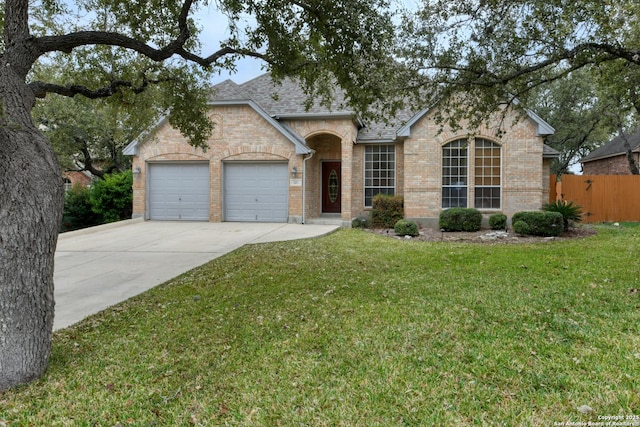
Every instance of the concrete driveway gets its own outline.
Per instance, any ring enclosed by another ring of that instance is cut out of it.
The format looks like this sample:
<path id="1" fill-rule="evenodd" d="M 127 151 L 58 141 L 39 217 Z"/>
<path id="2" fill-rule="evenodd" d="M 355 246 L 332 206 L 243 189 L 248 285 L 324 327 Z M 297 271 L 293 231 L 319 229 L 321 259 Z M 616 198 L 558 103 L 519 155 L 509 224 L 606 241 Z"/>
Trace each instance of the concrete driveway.
<path id="1" fill-rule="evenodd" d="M 57 245 L 54 276 L 56 305 L 55 312 L 54 330 L 69 326 L 91 315 L 160 284 L 182 273 L 247 244 L 300 239 L 323 235 L 336 230 L 339 226 L 271 223 L 255 223 L 163 222 L 132 220 L 61 234 Z"/>

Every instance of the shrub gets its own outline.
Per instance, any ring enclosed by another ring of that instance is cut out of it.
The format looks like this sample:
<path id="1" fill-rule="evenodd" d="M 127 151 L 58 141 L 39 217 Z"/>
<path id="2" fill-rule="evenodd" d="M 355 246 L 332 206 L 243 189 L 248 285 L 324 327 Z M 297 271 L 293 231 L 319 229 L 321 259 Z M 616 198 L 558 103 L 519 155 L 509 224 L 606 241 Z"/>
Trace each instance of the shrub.
<path id="1" fill-rule="evenodd" d="M 94 212 L 101 215 L 105 223 L 113 222 L 131 218 L 132 212 L 132 171 L 123 172 L 107 175 L 101 180 L 93 184 L 91 191 L 91 200 L 92 208 Z"/>
<path id="2" fill-rule="evenodd" d="M 410 236 L 414 237 L 419 235 L 418 225 L 415 222 L 404 219 L 400 219 L 402 220 L 397 221 L 394 227 L 395 234 L 401 236 Z"/>
<path id="3" fill-rule="evenodd" d="M 582 218 L 582 207 L 578 205 L 574 205 L 573 202 L 567 202 L 563 200 L 557 200 L 551 203 L 545 203 L 543 207 L 543 211 L 553 212 L 557 212 L 563 215 L 564 226 L 565 230 L 569 228 L 569 221 L 581 222 Z"/>
<path id="4" fill-rule="evenodd" d="M 479 210 L 472 208 L 450 208 L 441 212 L 439 219 L 439 228 L 448 231 L 476 231 L 481 230 L 482 216 Z"/>
<path id="5" fill-rule="evenodd" d="M 404 218 L 403 197 L 401 196 L 394 196 L 383 194 L 378 194 L 373 197 L 373 208 L 371 212 L 371 226 L 375 228 L 392 228 L 395 226 L 396 222 Z"/>
<path id="6" fill-rule="evenodd" d="M 352 220 L 352 228 L 368 228 L 369 226 L 369 219 L 365 216 L 359 216 Z"/>
<path id="7" fill-rule="evenodd" d="M 519 220 L 513 224 L 513 228 L 516 233 L 522 235 L 527 235 L 531 234 L 530 232 L 530 228 L 527 224 L 527 223 L 521 220 Z"/>
<path id="8" fill-rule="evenodd" d="M 102 218 L 92 210 L 90 198 L 90 189 L 80 184 L 76 184 L 65 194 L 63 218 L 61 229 L 62 232 L 84 228 L 100 224 Z"/>
<path id="9" fill-rule="evenodd" d="M 563 216 L 559 212 L 539 211 L 524 211 L 513 214 L 512 221 L 514 223 L 514 231 L 520 234 L 543 236 L 556 236 L 561 234 L 564 230 Z M 518 231 L 515 226 L 517 222 L 525 222 L 529 230 L 521 228 L 522 232 Z"/>
<path id="10" fill-rule="evenodd" d="M 489 216 L 489 224 L 491 229 L 494 230 L 502 230 L 506 229 L 507 225 L 507 216 L 501 213 L 496 213 Z"/>

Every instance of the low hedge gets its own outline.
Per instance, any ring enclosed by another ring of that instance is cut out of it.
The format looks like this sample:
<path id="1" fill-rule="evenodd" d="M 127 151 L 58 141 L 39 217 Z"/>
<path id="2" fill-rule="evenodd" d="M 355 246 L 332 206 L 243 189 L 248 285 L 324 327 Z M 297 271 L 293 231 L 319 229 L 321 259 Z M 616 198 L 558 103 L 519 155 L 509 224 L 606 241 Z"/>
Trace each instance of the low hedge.
<path id="1" fill-rule="evenodd" d="M 482 216 L 479 210 L 472 208 L 450 208 L 441 212 L 439 219 L 439 228 L 445 231 L 477 231 L 481 229 L 482 220 Z"/>
<path id="2" fill-rule="evenodd" d="M 515 233 L 526 235 L 546 236 L 547 237 L 558 236 L 564 232 L 564 220 L 562 214 L 558 212 L 542 211 L 524 211 L 513 214 L 512 221 Z"/>

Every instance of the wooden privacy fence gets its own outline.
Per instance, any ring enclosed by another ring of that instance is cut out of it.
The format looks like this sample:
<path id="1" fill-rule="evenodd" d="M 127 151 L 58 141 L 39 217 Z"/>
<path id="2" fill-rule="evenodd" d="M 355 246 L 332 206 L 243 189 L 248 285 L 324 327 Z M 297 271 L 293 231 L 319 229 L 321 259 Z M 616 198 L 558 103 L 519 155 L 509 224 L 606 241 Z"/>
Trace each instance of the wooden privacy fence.
<path id="1" fill-rule="evenodd" d="M 561 199 L 582 206 L 583 216 L 583 222 L 593 223 L 598 222 L 614 222 L 629 221 L 636 222 L 640 221 L 640 175 L 562 175 L 561 182 L 556 182 L 556 176 L 552 175 L 550 181 L 550 201 Z"/>

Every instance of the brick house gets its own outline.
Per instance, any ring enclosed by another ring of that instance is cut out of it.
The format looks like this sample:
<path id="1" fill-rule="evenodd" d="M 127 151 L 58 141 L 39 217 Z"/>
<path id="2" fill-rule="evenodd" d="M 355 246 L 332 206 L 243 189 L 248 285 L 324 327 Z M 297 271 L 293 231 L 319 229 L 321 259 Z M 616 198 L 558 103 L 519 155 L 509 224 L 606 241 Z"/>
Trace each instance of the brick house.
<path id="1" fill-rule="evenodd" d="M 435 224 L 441 211 L 454 206 L 476 207 L 486 214 L 502 212 L 509 216 L 520 210 L 538 210 L 549 197 L 549 163 L 558 153 L 543 144 L 543 137 L 554 132 L 553 128 L 532 112 L 520 119 L 511 111 L 502 119 L 503 133 L 492 126 L 454 131 L 435 123 L 432 110 L 401 114 L 389 124 L 365 123 L 351 111 L 341 107 L 343 99 L 338 95 L 330 108 L 315 105 L 308 109 L 304 107 L 305 95 L 295 82 L 288 80 L 276 86 L 266 74 L 239 85 L 229 80 L 216 85 L 209 115 L 215 126 L 206 151 L 192 146 L 163 118 L 148 135 L 138 139 L 125 148 L 124 153 L 133 156 L 134 196 L 133 216 L 161 220 L 244 221 L 306 223 L 331 218 L 348 227 L 354 218 L 368 214 L 375 193 L 404 195 L 406 217 L 417 220 L 424 225 Z"/>
<path id="2" fill-rule="evenodd" d="M 65 191 L 69 191 L 72 187 L 76 185 L 80 185 L 85 187 L 89 187 L 93 181 L 93 179 L 90 173 L 86 171 L 62 171 L 63 178 Z"/>
<path id="3" fill-rule="evenodd" d="M 640 127 L 635 132 L 628 135 L 618 136 L 606 144 L 600 147 L 581 159 L 582 168 L 585 175 L 626 175 L 631 174 L 624 144 L 625 137 L 632 149 L 632 154 L 636 164 L 640 166 Z"/>

